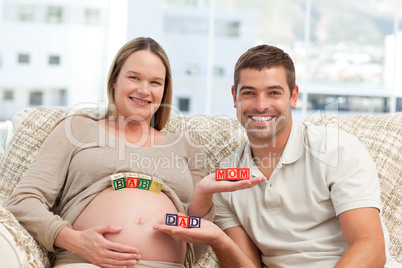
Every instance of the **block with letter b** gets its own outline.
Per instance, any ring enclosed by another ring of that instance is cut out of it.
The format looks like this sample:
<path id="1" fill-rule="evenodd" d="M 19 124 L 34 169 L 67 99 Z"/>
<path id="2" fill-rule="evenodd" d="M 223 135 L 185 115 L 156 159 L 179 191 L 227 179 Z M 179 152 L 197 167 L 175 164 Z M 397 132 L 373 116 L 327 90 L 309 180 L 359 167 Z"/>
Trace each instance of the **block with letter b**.
<path id="1" fill-rule="evenodd" d="M 136 173 L 126 173 L 126 187 L 129 188 L 138 188 L 139 179 L 139 175 Z"/>
<path id="2" fill-rule="evenodd" d="M 118 173 L 117 174 L 111 175 L 112 187 L 113 185 L 114 190 L 118 190 L 121 189 L 126 188 L 126 183 L 124 174 Z"/>
<path id="3" fill-rule="evenodd" d="M 152 178 L 150 176 L 142 174 L 140 174 L 139 179 L 138 188 L 140 189 L 149 190 L 152 180 Z"/>
<path id="4" fill-rule="evenodd" d="M 152 182 L 150 186 L 149 190 L 152 191 L 156 193 L 160 193 L 163 187 L 163 181 L 160 179 L 153 177 Z"/>

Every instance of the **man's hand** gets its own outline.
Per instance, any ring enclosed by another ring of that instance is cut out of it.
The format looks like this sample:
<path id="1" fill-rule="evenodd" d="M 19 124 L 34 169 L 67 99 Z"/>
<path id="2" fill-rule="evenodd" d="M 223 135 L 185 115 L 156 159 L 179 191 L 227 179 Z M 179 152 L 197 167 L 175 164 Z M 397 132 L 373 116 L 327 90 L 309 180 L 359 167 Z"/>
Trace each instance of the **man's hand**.
<path id="1" fill-rule="evenodd" d="M 119 233 L 122 229 L 121 227 L 108 225 L 100 225 L 82 231 L 78 231 L 65 227 L 60 231 L 56 239 L 55 244 L 57 246 L 66 249 L 87 261 L 98 266 L 109 268 L 113 268 L 124 267 L 128 265 L 134 265 L 141 256 L 138 249 L 130 246 L 112 242 L 105 238 L 104 235 L 108 233 Z"/>

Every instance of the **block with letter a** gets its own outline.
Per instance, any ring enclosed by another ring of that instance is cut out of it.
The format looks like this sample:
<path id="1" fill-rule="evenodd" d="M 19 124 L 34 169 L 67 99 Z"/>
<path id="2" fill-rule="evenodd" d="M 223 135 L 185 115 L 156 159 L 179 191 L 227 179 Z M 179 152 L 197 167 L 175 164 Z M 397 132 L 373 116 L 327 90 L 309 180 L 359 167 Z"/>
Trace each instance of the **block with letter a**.
<path id="1" fill-rule="evenodd" d="M 139 175 L 136 173 L 126 173 L 126 187 L 129 188 L 138 188 L 139 179 Z"/>
<path id="2" fill-rule="evenodd" d="M 187 216 L 178 216 L 177 222 L 177 226 L 180 226 L 184 228 L 188 228 L 189 226 L 189 217 Z"/>

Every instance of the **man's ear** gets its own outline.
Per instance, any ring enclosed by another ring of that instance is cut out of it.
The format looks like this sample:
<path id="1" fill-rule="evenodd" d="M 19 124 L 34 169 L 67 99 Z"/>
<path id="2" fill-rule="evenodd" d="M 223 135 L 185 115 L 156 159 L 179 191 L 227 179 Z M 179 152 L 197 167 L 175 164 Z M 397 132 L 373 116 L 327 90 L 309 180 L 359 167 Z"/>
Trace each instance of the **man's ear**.
<path id="1" fill-rule="evenodd" d="M 236 93 L 234 86 L 232 86 L 231 89 L 231 91 L 233 99 L 234 104 L 234 108 L 237 108 L 237 100 L 236 96 L 237 98 Z"/>
<path id="2" fill-rule="evenodd" d="M 299 95 L 299 89 L 298 85 L 295 85 L 292 95 L 290 100 L 291 108 L 295 108 L 297 103 L 298 93 Z"/>

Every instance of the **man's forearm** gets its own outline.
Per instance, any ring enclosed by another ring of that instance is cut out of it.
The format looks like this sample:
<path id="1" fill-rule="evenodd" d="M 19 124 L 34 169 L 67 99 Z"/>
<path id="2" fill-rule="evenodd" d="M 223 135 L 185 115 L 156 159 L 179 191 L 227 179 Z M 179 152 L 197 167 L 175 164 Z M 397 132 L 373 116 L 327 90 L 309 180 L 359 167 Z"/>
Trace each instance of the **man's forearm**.
<path id="1" fill-rule="evenodd" d="M 215 253 L 219 261 L 220 267 L 225 268 L 243 267 L 252 268 L 257 268 L 253 263 L 243 252 L 237 245 L 234 241 L 227 236 L 226 236 L 218 243 L 211 246 Z"/>
<path id="2" fill-rule="evenodd" d="M 379 267 L 383 268 L 386 262 L 386 258 L 384 244 L 380 241 L 376 243 L 368 239 L 360 239 L 352 244 L 350 248 L 346 251 L 337 264 L 334 268 L 345 268 L 350 267 L 357 268 L 361 267 L 364 268 L 368 268 L 372 267 L 374 268 Z"/>

